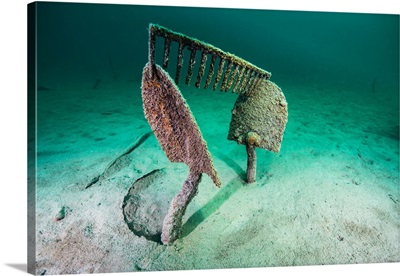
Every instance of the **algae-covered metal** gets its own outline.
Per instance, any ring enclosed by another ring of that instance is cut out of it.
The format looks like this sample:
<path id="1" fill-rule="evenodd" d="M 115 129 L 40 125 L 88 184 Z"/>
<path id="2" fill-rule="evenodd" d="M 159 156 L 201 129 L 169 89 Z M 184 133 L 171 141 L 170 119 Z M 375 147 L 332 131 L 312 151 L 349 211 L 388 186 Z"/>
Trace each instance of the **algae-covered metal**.
<path id="1" fill-rule="evenodd" d="M 281 89 L 274 83 L 268 80 L 263 80 L 255 89 L 254 93 L 250 96 L 240 95 L 237 100 L 232 111 L 232 118 L 228 135 L 228 139 L 236 141 L 240 144 L 246 144 L 248 133 L 255 133 L 259 136 L 254 143 L 255 146 L 269 150 L 278 153 L 280 150 L 282 140 L 288 117 L 288 112 L 286 99 Z"/>
<path id="2" fill-rule="evenodd" d="M 251 94 L 258 83 L 262 80 L 270 79 L 271 73 L 256 66 L 245 60 L 230 53 L 224 51 L 212 45 L 171 30 L 156 24 L 150 24 L 149 62 L 154 65 L 156 37 L 164 37 L 164 50 L 163 69 L 167 69 L 169 61 L 171 42 L 178 42 L 178 56 L 175 80 L 177 85 L 179 82 L 183 65 L 183 55 L 185 47 L 190 50 L 190 56 L 188 70 L 186 77 L 186 85 L 189 85 L 193 72 L 195 62 L 196 52 L 201 52 L 201 60 L 195 84 L 196 89 L 200 87 L 200 83 L 205 72 L 207 58 L 211 56 L 211 61 L 209 65 L 206 82 L 203 88 L 207 88 L 211 83 L 213 75 L 216 73 L 212 87 L 214 91 L 220 83 L 220 91 L 227 91 L 232 90 L 232 92 Z M 219 61 L 217 71 L 214 70 L 218 58 Z"/>
<path id="3" fill-rule="evenodd" d="M 191 172 L 200 174 L 206 172 L 217 186 L 221 185 L 206 144 L 202 136 L 199 128 L 185 100 L 177 87 L 167 73 L 157 65 L 154 69 L 155 77 L 151 78 L 151 66 L 149 62 L 145 67 L 143 72 L 142 87 L 142 95 L 144 112 L 146 117 L 162 148 L 171 162 L 183 162 L 188 166 Z"/>
<path id="4" fill-rule="evenodd" d="M 250 183 L 255 181 L 256 171 L 256 156 L 255 147 L 261 147 L 275 152 L 279 152 L 283 134 L 287 120 L 287 105 L 286 100 L 280 88 L 273 83 L 269 81 L 270 73 L 236 56 L 204 42 L 170 30 L 158 25 L 150 24 L 149 31 L 149 61 L 144 68 L 142 79 L 142 94 L 144 113 L 163 150 L 171 162 L 184 162 L 189 168 L 189 174 L 180 191 L 172 200 L 164 220 L 160 239 L 165 244 L 170 244 L 179 238 L 183 216 L 188 205 L 196 194 L 203 173 L 208 174 L 216 185 L 220 188 L 221 182 L 214 167 L 212 159 L 198 126 L 185 100 L 177 87 L 183 67 L 184 49 L 188 49 L 190 53 L 185 84 L 189 85 L 195 70 L 196 53 L 200 52 L 201 56 L 196 76 L 195 87 L 199 88 L 205 75 L 204 88 L 208 88 L 211 84 L 214 91 L 219 85 L 219 90 L 236 92 L 240 94 L 233 110 L 228 138 L 246 146 L 248 157 L 247 180 Z M 174 82 L 167 72 L 172 43 L 177 43 L 177 59 L 175 77 Z M 163 64 L 162 68 L 155 63 L 156 39 L 161 36 L 164 40 Z M 132 225 L 140 224 L 141 218 L 133 217 Z M 212 59 L 208 64 L 208 72 L 206 73 L 208 57 Z M 154 235 L 145 233 L 150 238 L 155 240 Z M 138 233 L 144 233 L 142 229 Z M 131 205 L 136 206 L 134 201 Z"/>

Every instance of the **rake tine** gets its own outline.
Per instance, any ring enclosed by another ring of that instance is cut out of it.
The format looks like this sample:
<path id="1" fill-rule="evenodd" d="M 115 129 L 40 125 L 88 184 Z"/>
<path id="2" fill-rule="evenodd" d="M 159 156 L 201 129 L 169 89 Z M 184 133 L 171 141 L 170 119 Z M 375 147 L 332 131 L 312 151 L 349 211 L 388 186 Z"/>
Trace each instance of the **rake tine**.
<path id="1" fill-rule="evenodd" d="M 225 88 L 227 84 L 227 81 L 230 75 L 232 68 L 233 65 L 231 61 L 228 61 L 228 62 L 225 73 L 223 78 L 222 83 L 220 87 L 220 91 L 225 91 Z"/>
<path id="2" fill-rule="evenodd" d="M 236 80 L 232 91 L 235 92 L 240 92 L 236 90 L 238 89 L 238 88 L 241 80 L 243 76 L 244 72 L 246 68 L 244 67 L 242 67 Z"/>
<path id="3" fill-rule="evenodd" d="M 219 65 L 217 75 L 214 81 L 213 88 L 213 90 L 215 90 L 221 77 L 223 71 L 225 60 L 223 59 L 221 59 Z"/>
<path id="4" fill-rule="evenodd" d="M 154 56 L 155 58 L 155 51 L 156 37 L 154 33 L 152 32 L 150 32 L 149 43 L 149 62 L 151 65 L 151 69 L 150 74 L 152 78 L 154 77 L 154 73 L 155 63 Z"/>
<path id="5" fill-rule="evenodd" d="M 178 84 L 179 82 L 180 77 L 181 73 L 181 70 L 183 66 L 183 51 L 185 46 L 181 43 L 179 43 L 178 57 L 177 64 L 176 75 L 175 79 L 175 83 Z"/>
<path id="6" fill-rule="evenodd" d="M 254 78 L 254 71 L 252 70 L 250 70 L 249 74 L 249 78 L 247 79 L 246 84 L 243 90 L 243 93 L 248 94 L 247 91 L 248 93 L 251 84 Z"/>
<path id="7" fill-rule="evenodd" d="M 198 88 L 200 87 L 200 83 L 202 78 L 204 74 L 207 58 L 207 54 L 204 50 L 202 53 L 200 66 L 199 69 L 195 85 L 196 88 Z"/>
<path id="8" fill-rule="evenodd" d="M 256 77 L 258 73 L 253 71 L 251 75 L 250 74 L 250 78 L 246 87 L 246 90 L 245 91 L 246 95 L 250 95 L 252 91 Z"/>
<path id="9" fill-rule="evenodd" d="M 212 55 L 212 58 L 210 63 L 209 68 L 208 74 L 206 82 L 204 86 L 204 89 L 207 89 L 211 81 L 212 77 L 214 73 L 214 67 L 217 56 L 216 55 Z"/>
<path id="10" fill-rule="evenodd" d="M 251 90 L 251 94 L 254 94 L 256 89 L 264 78 L 266 76 L 259 76 L 256 80 L 252 89 Z"/>
<path id="11" fill-rule="evenodd" d="M 186 79 L 186 85 L 189 85 L 193 72 L 194 65 L 195 63 L 196 49 L 194 48 L 192 48 L 191 51 L 189 64 L 188 71 Z"/>
<path id="12" fill-rule="evenodd" d="M 164 52 L 163 69 L 165 69 L 166 70 L 168 66 L 170 50 L 171 40 L 169 38 L 165 38 L 164 48 Z"/>
<path id="13" fill-rule="evenodd" d="M 235 65 L 235 68 L 233 72 L 230 77 L 226 87 L 225 88 L 226 93 L 228 91 L 229 91 L 235 78 L 235 77 L 239 71 L 239 65 Z"/>
<path id="14" fill-rule="evenodd" d="M 245 91 L 245 88 L 248 81 L 248 79 L 251 69 L 246 68 L 246 71 L 244 75 L 240 85 L 239 92 L 240 94 L 244 92 L 242 91 Z"/>

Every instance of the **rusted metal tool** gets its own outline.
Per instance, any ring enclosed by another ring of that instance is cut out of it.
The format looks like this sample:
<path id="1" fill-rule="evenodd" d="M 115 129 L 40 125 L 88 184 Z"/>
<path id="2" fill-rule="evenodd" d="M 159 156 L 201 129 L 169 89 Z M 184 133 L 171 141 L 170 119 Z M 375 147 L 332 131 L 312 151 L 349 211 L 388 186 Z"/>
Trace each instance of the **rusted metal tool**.
<path id="1" fill-rule="evenodd" d="M 219 91 L 231 91 L 239 94 L 232 113 L 232 118 L 228 138 L 246 146 L 248 157 L 247 179 L 249 183 L 255 182 L 256 162 L 255 146 L 278 152 L 287 120 L 287 105 L 285 97 L 279 87 L 269 81 L 270 73 L 236 56 L 211 45 L 155 24 L 149 24 L 149 61 L 143 70 L 142 85 L 142 96 L 145 115 L 162 148 L 171 162 L 184 162 L 189 168 L 189 174 L 181 190 L 172 201 L 163 223 L 161 239 L 164 244 L 169 244 L 173 242 L 179 237 L 182 219 L 187 206 L 196 194 L 202 173 L 207 173 L 219 188 L 221 183 L 212 161 L 211 156 L 192 113 L 177 86 L 180 80 L 183 68 L 184 49 L 188 49 L 190 54 L 185 81 L 186 85 L 190 84 L 195 66 L 197 52 L 201 53 L 195 84 L 195 88 L 199 88 L 205 76 L 204 89 L 208 88 L 212 84 L 213 91 L 219 86 Z M 177 43 L 178 48 L 175 78 L 174 82 L 167 72 L 169 62 L 172 43 Z M 163 63 L 161 67 L 155 63 L 156 47 L 156 40 L 160 37 L 164 39 Z M 211 57 L 207 67 L 207 61 Z"/>

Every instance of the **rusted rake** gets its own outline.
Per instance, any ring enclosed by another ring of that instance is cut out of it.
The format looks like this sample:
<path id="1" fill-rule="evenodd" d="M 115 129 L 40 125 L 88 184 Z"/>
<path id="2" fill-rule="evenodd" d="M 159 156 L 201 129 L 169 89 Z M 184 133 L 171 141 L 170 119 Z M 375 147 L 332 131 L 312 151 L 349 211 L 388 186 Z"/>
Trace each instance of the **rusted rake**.
<path id="1" fill-rule="evenodd" d="M 168 29 L 159 25 L 154 24 L 150 24 L 149 53 L 149 61 L 154 69 L 155 63 L 155 59 L 156 41 L 157 37 L 164 37 L 164 55 L 162 67 L 167 70 L 169 62 L 171 43 L 174 42 L 178 43 L 178 50 L 175 83 L 178 84 L 180 80 L 183 64 L 184 49 L 187 48 L 190 52 L 189 64 L 186 77 L 185 84 L 189 86 L 193 73 L 197 51 L 201 52 L 201 59 L 195 83 L 195 88 L 200 88 L 200 84 L 204 75 L 205 75 L 207 59 L 211 57 L 206 80 L 203 89 L 207 89 L 211 84 L 213 76 L 216 74 L 213 82 L 212 89 L 215 90 L 220 82 L 220 91 L 227 91 L 231 90 L 239 94 L 246 93 L 250 95 L 262 80 L 268 80 L 272 74 L 232 54 L 225 52 L 220 49 L 209 44 Z M 217 59 L 219 59 L 218 68 L 215 70 Z"/>

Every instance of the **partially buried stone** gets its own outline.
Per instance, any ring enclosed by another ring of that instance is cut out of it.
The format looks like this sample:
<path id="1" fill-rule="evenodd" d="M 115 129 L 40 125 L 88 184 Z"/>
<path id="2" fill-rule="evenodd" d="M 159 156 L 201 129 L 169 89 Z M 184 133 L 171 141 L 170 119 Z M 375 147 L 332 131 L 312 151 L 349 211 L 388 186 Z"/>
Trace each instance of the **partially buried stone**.
<path id="1" fill-rule="evenodd" d="M 162 169 L 156 169 L 136 180 L 125 197 L 122 207 L 123 211 L 124 219 L 131 231 L 138 236 L 143 236 L 147 239 L 156 242 L 161 243 L 161 235 L 164 217 L 166 216 L 171 200 L 180 188 L 178 183 L 174 183 L 174 179 L 176 181 L 176 174 L 185 174 L 181 171 Z"/>
<path id="2" fill-rule="evenodd" d="M 57 221 L 61 221 L 60 220 L 64 219 L 67 213 L 68 208 L 65 206 L 63 206 L 60 210 L 55 217 L 56 222 Z"/>

